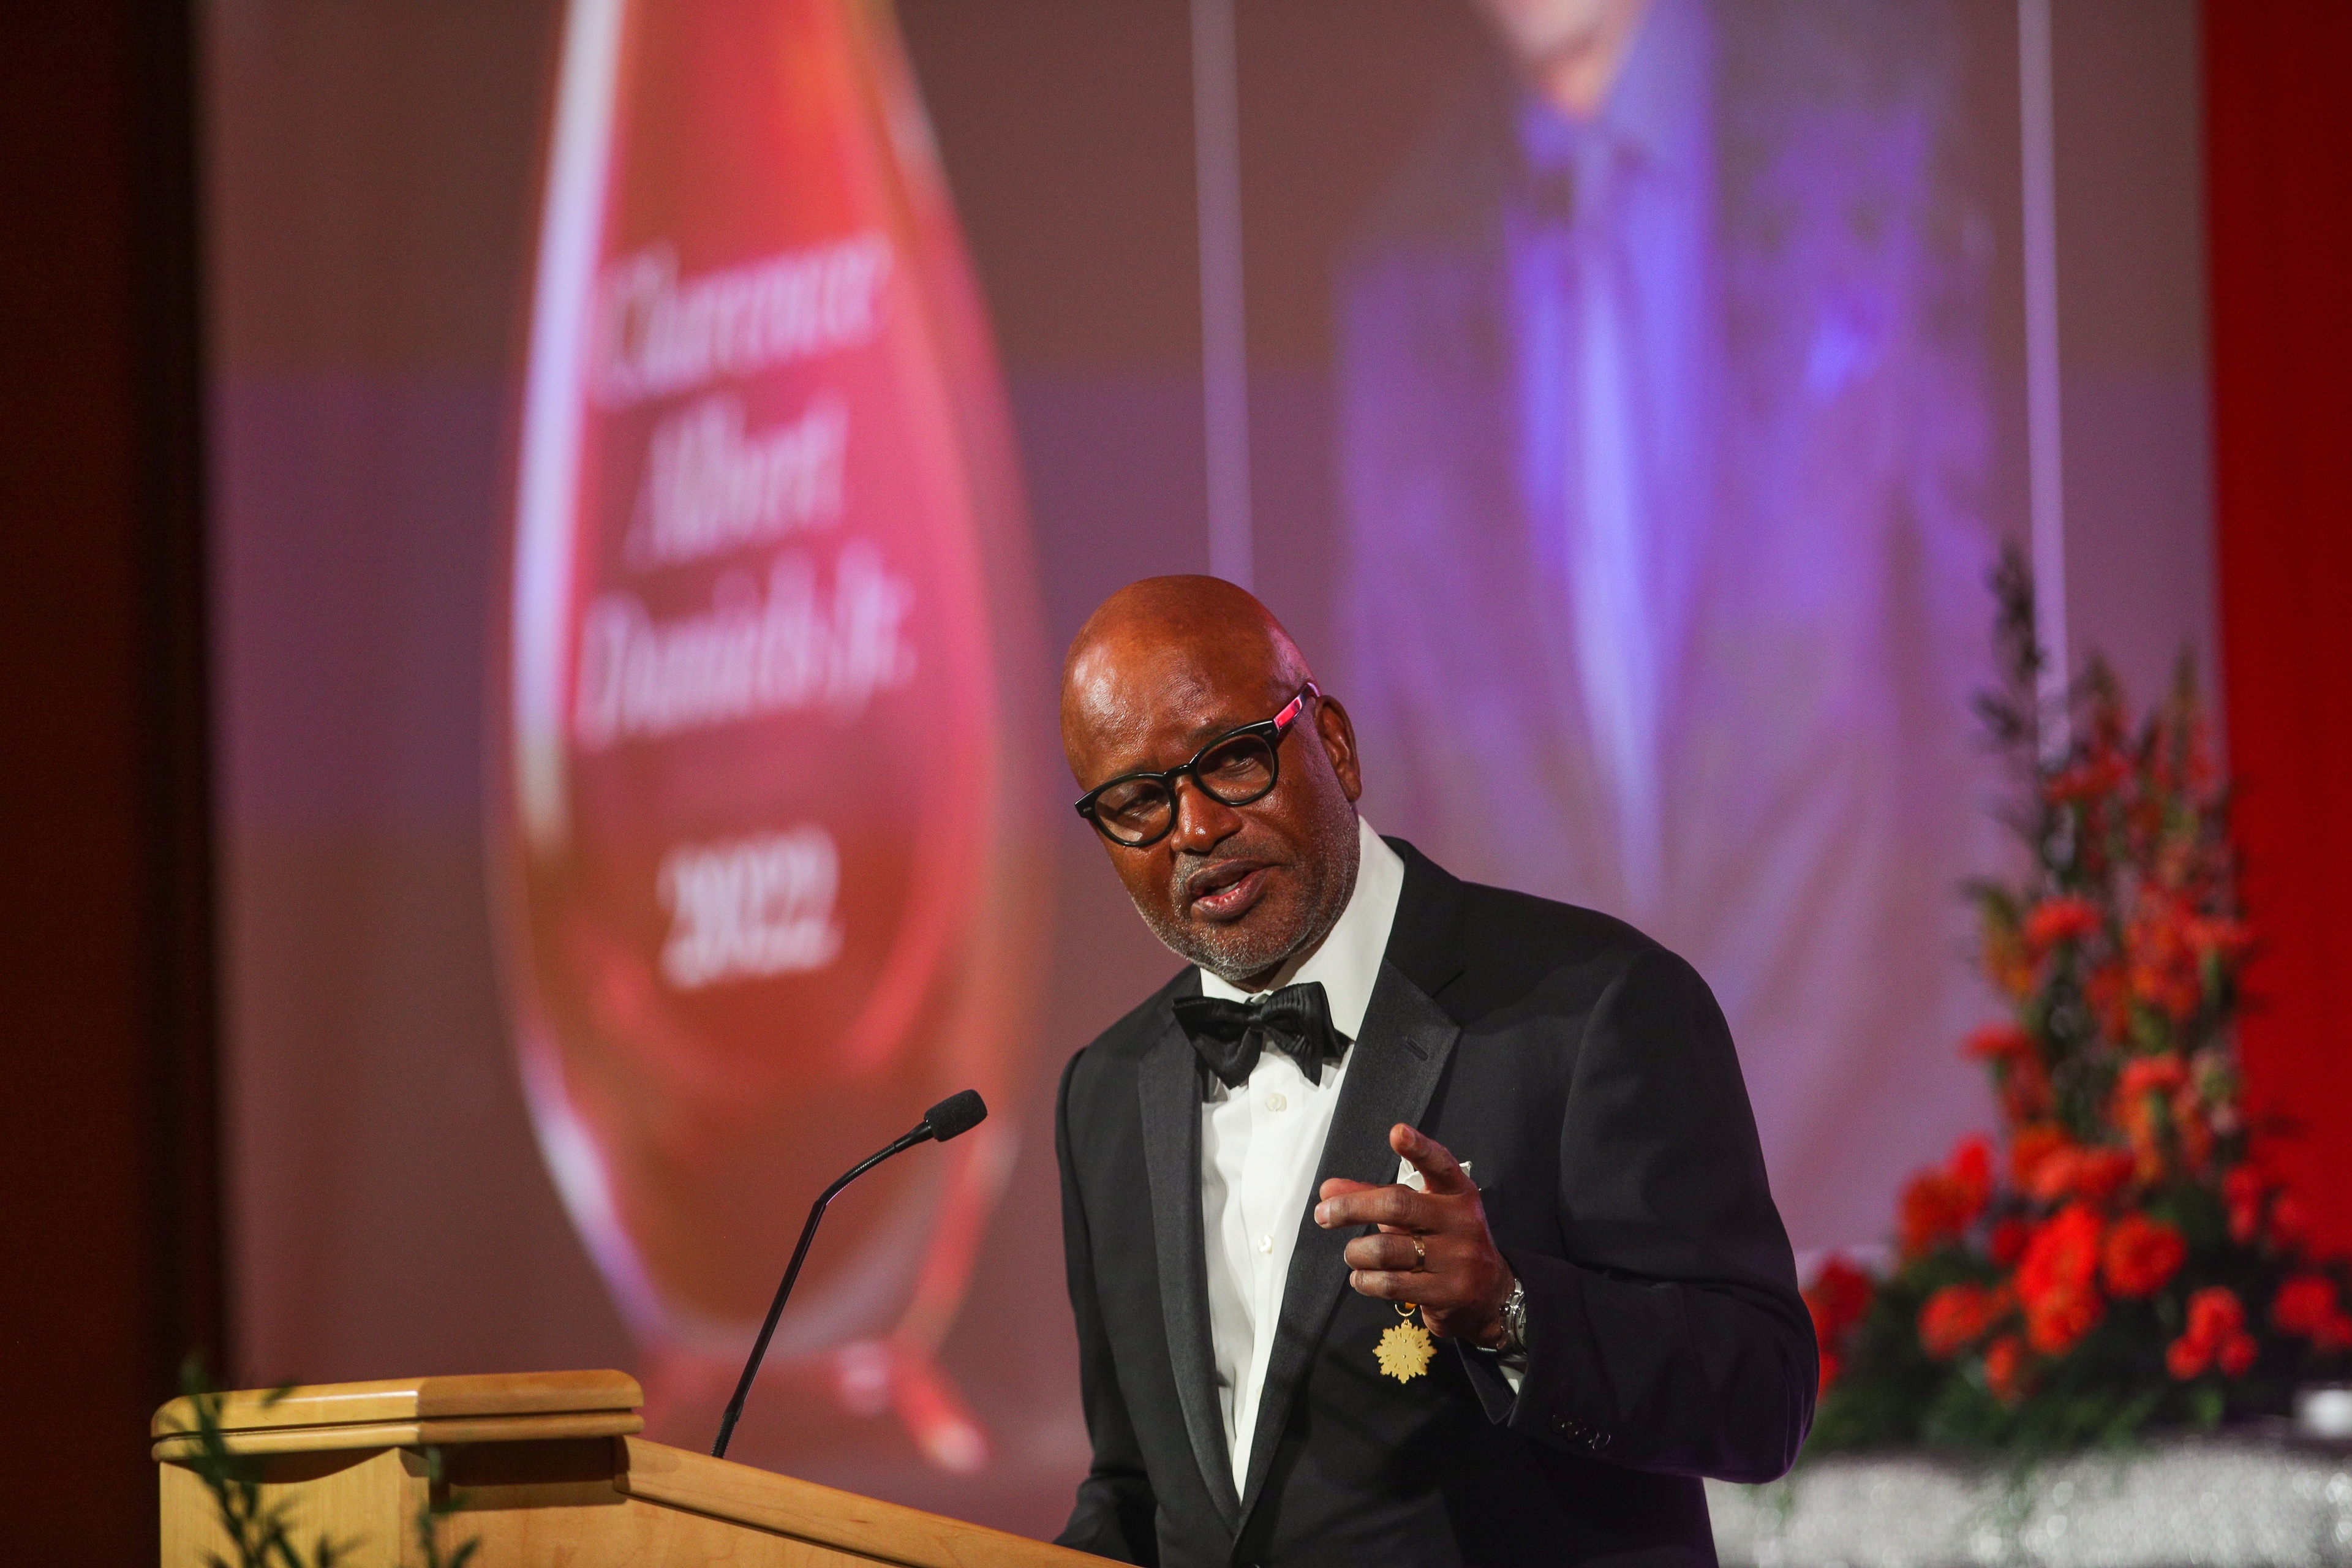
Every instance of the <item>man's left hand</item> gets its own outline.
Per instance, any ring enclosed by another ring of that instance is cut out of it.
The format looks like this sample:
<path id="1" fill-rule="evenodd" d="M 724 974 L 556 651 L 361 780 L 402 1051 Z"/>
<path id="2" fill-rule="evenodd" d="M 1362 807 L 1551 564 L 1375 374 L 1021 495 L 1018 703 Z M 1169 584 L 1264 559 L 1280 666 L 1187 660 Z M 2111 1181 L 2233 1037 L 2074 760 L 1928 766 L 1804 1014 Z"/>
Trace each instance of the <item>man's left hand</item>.
<path id="1" fill-rule="evenodd" d="M 1449 1151 L 1403 1122 L 1391 1128 L 1391 1147 L 1423 1177 L 1425 1192 L 1398 1183 L 1381 1186 L 1336 1177 L 1322 1184 L 1314 1217 L 1325 1229 L 1373 1224 L 1380 1231 L 1350 1241 L 1345 1250 L 1351 1287 L 1366 1296 L 1416 1304 L 1430 1332 L 1493 1348 L 1504 1341 L 1501 1311 L 1515 1276 L 1493 1243 L 1478 1190 Z"/>

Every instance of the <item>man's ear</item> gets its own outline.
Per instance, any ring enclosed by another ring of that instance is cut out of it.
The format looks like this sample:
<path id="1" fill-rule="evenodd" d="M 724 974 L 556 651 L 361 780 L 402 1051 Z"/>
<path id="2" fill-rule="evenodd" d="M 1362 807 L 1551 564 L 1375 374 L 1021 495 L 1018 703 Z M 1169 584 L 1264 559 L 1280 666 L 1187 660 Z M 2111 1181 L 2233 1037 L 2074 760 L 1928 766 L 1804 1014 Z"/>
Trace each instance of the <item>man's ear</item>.
<path id="1" fill-rule="evenodd" d="M 1342 704 L 1331 697 L 1320 697 L 1316 708 L 1316 726 L 1318 738 L 1348 799 L 1352 803 L 1360 799 L 1361 792 L 1360 760 L 1350 720 Z"/>

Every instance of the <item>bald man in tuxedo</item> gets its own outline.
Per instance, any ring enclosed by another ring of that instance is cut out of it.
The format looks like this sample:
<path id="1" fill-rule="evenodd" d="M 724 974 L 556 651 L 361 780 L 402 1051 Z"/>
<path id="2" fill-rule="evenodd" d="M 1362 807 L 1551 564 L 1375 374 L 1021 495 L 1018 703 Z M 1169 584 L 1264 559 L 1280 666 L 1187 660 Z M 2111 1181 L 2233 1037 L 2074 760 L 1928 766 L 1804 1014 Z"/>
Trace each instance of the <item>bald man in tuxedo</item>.
<path id="1" fill-rule="evenodd" d="M 1125 1562 L 1173 1564 L 1710 1563 L 1715 1560 L 1700 1476 L 1765 1481 L 1791 1465 L 1811 1418 L 1818 1359 L 1727 1029 L 1706 984 L 1685 962 L 1610 916 L 1460 880 L 1357 815 L 1362 772 L 1349 720 L 1271 615 L 1244 590 L 1207 577 L 1139 582 L 1098 608 L 1069 651 L 1062 695 L 1062 732 L 1087 818 L 1144 921 L 1187 967 L 1073 1058 L 1061 1081 L 1056 1125 L 1067 1267 L 1094 1460 L 1061 1542 Z M 1478 736 L 1464 734 L 1460 765 L 1477 767 Z"/>

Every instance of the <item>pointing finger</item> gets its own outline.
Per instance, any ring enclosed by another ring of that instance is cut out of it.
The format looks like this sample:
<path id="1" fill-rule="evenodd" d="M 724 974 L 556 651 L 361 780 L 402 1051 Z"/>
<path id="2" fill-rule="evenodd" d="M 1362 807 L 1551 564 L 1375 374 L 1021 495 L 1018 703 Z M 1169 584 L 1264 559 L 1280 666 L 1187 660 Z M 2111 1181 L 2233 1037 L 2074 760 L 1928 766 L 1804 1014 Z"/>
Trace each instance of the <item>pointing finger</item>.
<path id="1" fill-rule="evenodd" d="M 1392 1149 L 1423 1176 L 1424 1190 L 1433 1194 L 1455 1195 L 1474 1193 L 1476 1189 L 1452 1153 L 1441 1144 L 1402 1121 L 1392 1128 L 1390 1140 Z"/>

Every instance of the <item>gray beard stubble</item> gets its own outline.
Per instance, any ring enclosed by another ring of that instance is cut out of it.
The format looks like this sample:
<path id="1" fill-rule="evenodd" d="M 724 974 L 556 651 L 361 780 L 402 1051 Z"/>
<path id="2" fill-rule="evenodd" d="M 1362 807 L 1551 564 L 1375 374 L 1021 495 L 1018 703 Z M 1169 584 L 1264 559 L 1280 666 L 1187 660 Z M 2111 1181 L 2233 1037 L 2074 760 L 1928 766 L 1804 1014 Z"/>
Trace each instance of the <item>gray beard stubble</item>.
<path id="1" fill-rule="evenodd" d="M 1304 868 L 1310 918 L 1304 929 L 1287 938 L 1270 932 L 1248 933 L 1228 927 L 1200 928 L 1138 908 L 1148 927 L 1161 942 L 1181 956 L 1239 987 L 1249 977 L 1275 968 L 1327 937 L 1348 904 L 1359 870 L 1357 816 L 1352 810 L 1319 828 L 1309 865 Z M 1185 869 L 1173 872 L 1171 906 L 1181 906 Z"/>

